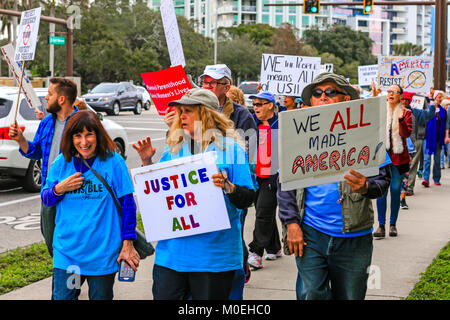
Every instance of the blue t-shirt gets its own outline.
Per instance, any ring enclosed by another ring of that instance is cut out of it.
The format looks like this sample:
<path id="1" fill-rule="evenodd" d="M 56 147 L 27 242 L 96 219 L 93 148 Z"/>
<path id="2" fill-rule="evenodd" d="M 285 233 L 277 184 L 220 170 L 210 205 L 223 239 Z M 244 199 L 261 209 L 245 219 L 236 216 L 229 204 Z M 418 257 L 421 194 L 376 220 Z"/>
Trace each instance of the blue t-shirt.
<path id="1" fill-rule="evenodd" d="M 64 198 L 56 205 L 56 214 L 53 244 L 53 267 L 66 270 L 70 266 L 79 266 L 81 275 L 104 275 L 113 273 L 118 271 L 119 265 L 116 260 L 120 252 L 122 242 L 120 216 L 117 210 L 112 197 L 101 181 L 90 170 L 82 174 L 85 179 L 82 188 L 65 194 Z M 97 157 L 92 166 L 108 183 L 118 198 L 135 191 L 124 160 L 119 154 L 115 153 L 104 161 Z M 78 171 L 74 164 L 74 159 L 67 163 L 61 153 L 55 160 L 50 169 L 44 189 L 51 188 L 57 181 L 61 181 L 74 174 Z"/>
<path id="2" fill-rule="evenodd" d="M 227 210 L 230 221 L 231 228 L 229 229 L 211 232 L 190 236 L 166 240 L 162 240 L 158 242 L 155 250 L 155 264 L 180 272 L 220 272 L 241 269 L 243 266 L 243 250 L 241 236 L 241 228 L 240 217 L 241 211 L 230 202 L 227 195 L 224 195 Z M 217 151 L 218 157 L 218 168 L 220 172 L 223 169 L 227 172 L 229 180 L 234 184 L 245 187 L 250 189 L 254 189 L 248 163 L 247 156 L 244 149 L 239 146 L 234 140 L 225 137 L 226 150 L 220 150 L 215 143 L 211 143 L 206 151 Z M 174 159 L 192 155 L 187 144 L 186 142 L 177 154 L 172 154 L 167 145 L 159 162 L 168 161 Z"/>
<path id="3" fill-rule="evenodd" d="M 305 212 L 303 222 L 321 232 L 334 237 L 359 237 L 373 232 L 373 227 L 355 232 L 343 233 L 343 220 L 341 206 L 337 201 L 340 199 L 340 195 L 337 182 L 333 183 L 315 186 L 306 188 L 305 193 Z M 386 151 L 386 158 L 384 163 L 379 167 L 382 167 L 391 164 L 391 159 Z"/>

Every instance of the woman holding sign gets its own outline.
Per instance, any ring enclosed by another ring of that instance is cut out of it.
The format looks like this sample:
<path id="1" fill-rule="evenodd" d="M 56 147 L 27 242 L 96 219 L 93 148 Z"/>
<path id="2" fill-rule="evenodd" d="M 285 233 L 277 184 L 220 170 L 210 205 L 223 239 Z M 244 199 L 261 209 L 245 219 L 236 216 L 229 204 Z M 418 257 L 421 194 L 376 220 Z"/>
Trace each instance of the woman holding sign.
<path id="1" fill-rule="evenodd" d="M 47 206 L 56 206 L 56 216 L 53 243 L 53 289 L 52 296 L 54 300 L 77 300 L 82 283 L 87 280 L 89 287 L 89 299 L 94 300 L 112 300 L 115 274 L 119 269 L 119 261 L 124 260 L 136 271 L 140 258 L 133 245 L 133 239 L 136 239 L 136 207 L 133 196 L 134 189 L 124 160 L 116 151 L 116 146 L 106 132 L 96 114 L 90 110 L 77 111 L 68 121 L 61 143 L 61 153 L 52 164 L 41 195 L 43 203 Z M 111 194 L 93 170 L 99 173 L 110 186 L 122 207 L 122 218 L 120 217 Z"/>
<path id="2" fill-rule="evenodd" d="M 239 137 L 234 130 L 230 120 L 219 112 L 219 102 L 215 94 L 208 90 L 194 88 L 179 100 L 170 102 L 169 106 L 176 106 L 176 116 L 167 136 L 167 143 L 160 162 L 193 155 L 200 152 L 217 151 L 219 173 L 211 175 L 214 185 L 223 189 L 226 206 L 231 228 L 223 230 L 166 240 L 159 241 L 156 247 L 153 274 L 153 295 L 155 300 L 181 300 L 189 298 L 204 300 L 228 299 L 235 271 L 243 268 L 243 253 L 240 218 L 241 209 L 248 207 L 254 200 L 254 188 L 245 151 L 238 142 Z M 156 149 L 152 147 L 151 141 L 148 137 L 133 146 L 141 157 L 143 165 L 149 165 Z"/>
<path id="3" fill-rule="evenodd" d="M 392 178 L 390 186 L 391 200 L 390 209 L 391 207 L 389 237 L 397 237 L 397 232 L 396 223 L 400 206 L 400 199 L 402 183 L 404 174 L 409 171 L 410 157 L 408 151 L 406 140 L 411 134 L 412 130 L 412 112 L 404 107 L 401 102 L 401 98 L 404 90 L 399 85 L 393 85 L 388 88 L 387 95 L 387 116 L 386 139 L 386 147 L 392 162 L 391 170 L 392 174 Z M 372 236 L 376 237 L 385 237 L 385 228 L 387 205 L 387 191 L 382 197 L 377 199 L 377 206 L 379 227 Z"/>

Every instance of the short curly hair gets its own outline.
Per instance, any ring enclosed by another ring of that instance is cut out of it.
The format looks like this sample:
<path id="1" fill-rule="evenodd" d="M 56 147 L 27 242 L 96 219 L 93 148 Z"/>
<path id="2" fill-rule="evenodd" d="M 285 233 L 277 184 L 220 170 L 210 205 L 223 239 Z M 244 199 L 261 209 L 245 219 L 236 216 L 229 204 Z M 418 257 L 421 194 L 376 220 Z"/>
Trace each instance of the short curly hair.
<path id="1" fill-rule="evenodd" d="M 231 85 L 230 88 L 227 93 L 227 97 L 231 99 L 234 102 L 239 104 L 243 106 L 246 106 L 244 94 L 242 90 L 237 87 L 233 85 Z"/>

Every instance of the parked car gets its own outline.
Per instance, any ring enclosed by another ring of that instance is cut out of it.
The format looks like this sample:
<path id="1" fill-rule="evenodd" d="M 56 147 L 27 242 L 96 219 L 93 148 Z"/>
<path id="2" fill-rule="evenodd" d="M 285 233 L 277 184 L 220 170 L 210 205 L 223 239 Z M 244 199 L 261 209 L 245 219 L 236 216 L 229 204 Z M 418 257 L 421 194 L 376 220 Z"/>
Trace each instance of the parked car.
<path id="1" fill-rule="evenodd" d="M 89 93 L 82 96 L 85 102 L 89 104 L 95 111 L 101 112 L 105 112 L 109 115 L 118 115 L 120 111 L 131 110 L 136 114 L 141 114 L 143 105 L 142 94 L 137 90 L 135 86 L 128 82 L 113 83 L 107 82 L 102 82 L 89 91 Z"/>
<path id="2" fill-rule="evenodd" d="M 259 83 L 255 81 L 244 81 L 246 82 L 242 82 L 239 86 L 239 90 L 240 89 L 243 91 L 246 103 L 246 105 L 250 112 L 254 113 L 253 106 L 253 101 L 248 97 L 251 95 L 257 94 L 258 92 L 257 88 Z"/>
<path id="3" fill-rule="evenodd" d="M 143 104 L 145 110 L 149 110 L 152 104 L 151 98 L 149 93 L 148 93 L 147 89 L 141 86 L 135 86 L 140 93 L 142 94 L 142 98 Z"/>
<path id="4" fill-rule="evenodd" d="M 1 88 L 0 93 L 0 178 L 11 178 L 20 179 L 25 190 L 32 192 L 39 192 L 41 187 L 41 161 L 35 161 L 24 157 L 18 152 L 19 147 L 16 141 L 13 141 L 9 136 L 9 128 L 14 119 L 15 107 L 17 100 L 18 89 L 13 87 L 7 88 Z M 21 94 L 21 98 L 17 115 L 17 122 L 23 131 L 25 138 L 32 141 L 34 137 L 40 122 L 36 117 L 34 109 L 30 108 Z M 105 118 L 102 122 L 103 126 L 117 146 L 121 155 L 126 158 L 128 139 L 125 129 L 114 121 Z M 35 88 L 35 91 L 42 104 L 40 110 L 47 114 L 46 108 L 47 102 L 45 98 L 48 88 Z M 100 114 L 100 119 L 104 118 Z"/>

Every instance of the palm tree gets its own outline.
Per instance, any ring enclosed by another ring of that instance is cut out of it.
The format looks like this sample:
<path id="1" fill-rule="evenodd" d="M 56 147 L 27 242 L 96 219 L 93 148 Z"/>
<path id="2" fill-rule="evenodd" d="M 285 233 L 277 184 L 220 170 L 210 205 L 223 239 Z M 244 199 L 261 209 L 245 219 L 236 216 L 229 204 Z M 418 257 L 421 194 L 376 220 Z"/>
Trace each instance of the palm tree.
<path id="1" fill-rule="evenodd" d="M 426 50 L 427 49 L 423 49 L 421 45 L 417 45 L 409 42 L 405 42 L 407 43 L 393 45 L 393 55 L 398 56 L 421 56 Z"/>

